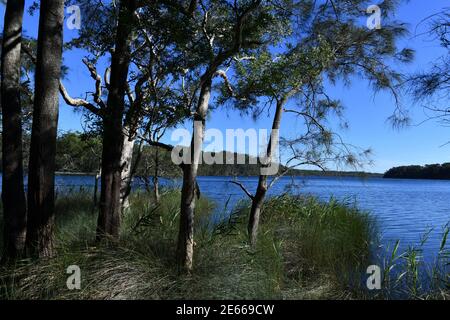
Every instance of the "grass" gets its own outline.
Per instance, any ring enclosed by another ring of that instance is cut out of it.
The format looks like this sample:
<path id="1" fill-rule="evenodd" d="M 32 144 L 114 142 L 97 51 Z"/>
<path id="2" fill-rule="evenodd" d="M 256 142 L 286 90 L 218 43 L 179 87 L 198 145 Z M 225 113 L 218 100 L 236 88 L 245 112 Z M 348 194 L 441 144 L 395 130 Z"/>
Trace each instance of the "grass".
<path id="1" fill-rule="evenodd" d="M 425 260 L 424 255 L 424 246 L 427 241 L 430 234 L 433 230 L 431 229 L 424 234 L 419 244 L 415 245 L 410 245 L 405 251 L 401 252 L 399 250 L 400 241 L 396 241 L 392 248 L 382 259 L 384 273 L 383 282 L 383 290 L 373 295 L 373 298 L 397 299 L 435 299 L 450 300 L 450 251 L 447 244 L 448 238 L 450 231 L 450 225 L 448 224 L 442 228 L 442 237 L 439 249 L 434 255 L 434 261 L 430 262 Z"/>
<path id="2" fill-rule="evenodd" d="M 247 245 L 246 222 L 248 211 L 248 203 L 241 203 L 217 225 L 208 222 L 215 206 L 207 199 L 200 199 L 196 209 L 194 272 L 191 276 L 179 276 L 174 264 L 179 210 L 179 191 L 166 189 L 158 206 L 146 193 L 139 192 L 132 194 L 130 211 L 122 219 L 121 239 L 118 245 L 96 244 L 93 240 L 95 235 L 96 213 L 92 206 L 92 197 L 89 192 L 79 191 L 58 197 L 56 206 L 57 216 L 56 234 L 58 255 L 54 258 L 45 260 L 22 260 L 13 265 L 0 269 L 0 299 L 334 299 L 373 298 L 363 291 L 361 278 L 370 262 L 374 236 L 376 228 L 369 215 L 353 207 L 332 200 L 328 203 L 323 203 L 311 198 L 294 197 L 285 195 L 267 200 L 263 211 L 257 247 L 251 248 Z M 78 265 L 81 270 L 81 290 L 68 290 L 66 286 L 67 275 L 66 270 L 69 265 Z"/>

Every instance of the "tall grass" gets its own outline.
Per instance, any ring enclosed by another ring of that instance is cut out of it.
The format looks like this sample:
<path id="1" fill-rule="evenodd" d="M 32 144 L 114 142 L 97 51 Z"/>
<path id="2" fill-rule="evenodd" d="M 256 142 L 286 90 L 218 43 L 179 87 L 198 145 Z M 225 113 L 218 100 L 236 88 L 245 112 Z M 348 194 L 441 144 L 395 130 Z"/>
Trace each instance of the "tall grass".
<path id="1" fill-rule="evenodd" d="M 355 297 L 354 283 L 360 284 L 360 276 L 367 266 L 370 253 L 371 240 L 375 232 L 375 227 L 369 215 L 358 210 L 354 207 L 342 204 L 333 199 L 326 203 L 320 202 L 313 198 L 292 197 L 287 195 L 268 200 L 262 219 L 262 233 L 280 242 L 285 266 L 285 281 L 290 289 L 285 292 L 285 297 L 297 298 L 296 292 L 299 287 L 313 285 L 317 282 L 323 288 L 328 288 L 333 298 L 344 298 Z"/>
<path id="2" fill-rule="evenodd" d="M 450 299 L 450 250 L 448 247 L 448 238 L 450 231 L 450 225 L 448 224 L 443 227 L 440 245 L 438 250 L 434 255 L 434 261 L 428 262 L 424 257 L 424 246 L 428 240 L 429 235 L 433 230 L 431 229 L 424 234 L 421 241 L 416 245 L 410 245 L 404 252 L 399 251 L 400 241 L 396 241 L 392 248 L 388 250 L 387 254 L 383 253 L 382 261 L 384 273 L 383 276 L 383 289 L 372 297 L 376 298 L 391 299 Z"/>
<path id="3" fill-rule="evenodd" d="M 201 199 L 196 206 L 194 273 L 189 276 L 180 276 L 174 263 L 178 228 L 180 192 L 175 190 L 165 190 L 158 205 L 145 192 L 135 192 L 131 198 L 131 208 L 122 219 L 121 240 L 117 245 L 94 243 L 97 211 L 93 209 L 90 192 L 75 192 L 58 197 L 56 206 L 57 214 L 56 244 L 58 253 L 55 258 L 44 260 L 24 260 L 0 269 L 0 298 L 7 299 L 328 299 L 341 299 L 367 297 L 360 292 L 361 275 L 369 263 L 371 243 L 375 228 L 370 216 L 353 207 L 334 201 L 323 203 L 311 198 L 294 197 L 285 195 L 267 200 L 264 208 L 257 245 L 254 249 L 247 245 L 246 221 L 249 209 L 248 203 L 241 203 L 215 225 L 210 223 L 215 206 L 206 199 Z M 68 290 L 66 286 L 67 275 L 66 270 L 69 265 L 78 265 L 81 270 L 81 290 Z"/>

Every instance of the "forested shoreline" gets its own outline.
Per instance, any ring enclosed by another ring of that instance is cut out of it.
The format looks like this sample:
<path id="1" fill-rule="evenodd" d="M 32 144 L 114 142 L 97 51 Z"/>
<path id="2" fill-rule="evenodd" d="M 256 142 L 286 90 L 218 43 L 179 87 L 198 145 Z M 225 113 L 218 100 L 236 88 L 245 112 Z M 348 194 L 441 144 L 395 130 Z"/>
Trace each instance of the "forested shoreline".
<path id="1" fill-rule="evenodd" d="M 450 163 L 444 163 L 442 164 L 432 164 L 420 166 L 420 165 L 401 166 L 392 168 L 385 173 L 383 177 L 391 179 L 423 179 L 446 180 L 450 180 Z"/>
<path id="2" fill-rule="evenodd" d="M 96 175 L 99 171 L 101 164 L 101 141 L 99 136 L 74 131 L 62 133 L 58 135 L 56 145 L 56 155 L 55 172 L 58 174 L 77 175 Z M 218 163 L 210 165 L 203 163 L 199 165 L 199 176 L 259 176 L 260 163 L 257 158 L 235 153 L 225 152 L 218 152 L 213 155 L 218 159 L 222 159 L 222 163 Z M 287 176 L 317 176 L 352 177 L 381 177 L 381 174 L 360 171 L 306 170 L 291 168 L 281 165 L 280 172 L 288 171 Z M 134 163 L 136 166 L 136 175 L 141 176 L 147 175 L 152 176 L 152 170 L 155 166 L 155 153 L 157 147 L 147 145 L 143 145 L 140 151 L 136 145 L 133 152 L 133 159 L 137 159 L 139 154 L 139 163 Z M 160 160 L 159 169 L 159 176 L 166 178 L 180 177 L 183 174 L 180 168 L 172 163 L 170 152 L 162 149 L 159 153 Z M 23 164 L 24 172 L 27 173 L 29 156 L 25 151 Z M 24 149 L 28 150 L 30 139 L 29 135 L 24 135 Z M 245 164 L 235 164 L 239 156 L 244 160 Z M 234 159 L 233 164 L 226 164 L 226 159 Z M 209 152 L 205 152 L 207 157 L 212 154 Z M 0 162 L 0 174 L 2 171 Z"/>

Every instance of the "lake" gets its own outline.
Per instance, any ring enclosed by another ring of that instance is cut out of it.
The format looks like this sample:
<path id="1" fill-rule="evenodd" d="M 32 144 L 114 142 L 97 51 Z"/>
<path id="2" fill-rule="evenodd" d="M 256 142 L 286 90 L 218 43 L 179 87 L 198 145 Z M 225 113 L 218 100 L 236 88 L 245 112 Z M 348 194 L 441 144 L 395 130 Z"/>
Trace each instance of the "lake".
<path id="1" fill-rule="evenodd" d="M 383 246 L 387 246 L 399 240 L 403 249 L 410 245 L 417 245 L 425 233 L 432 228 L 433 230 L 424 246 L 426 256 L 431 257 L 438 251 L 444 227 L 450 220 L 450 181 L 438 180 L 420 180 L 342 177 L 282 177 L 269 191 L 270 196 L 289 192 L 296 194 L 306 194 L 315 196 L 324 201 L 334 198 L 356 206 L 371 213 L 377 220 L 381 234 Z M 228 211 L 240 200 L 247 198 L 238 186 L 230 183 L 233 177 L 199 177 L 198 181 L 202 194 L 211 199 L 217 203 L 217 213 L 223 212 L 225 203 L 229 199 Z M 61 175 L 56 178 L 57 187 L 61 191 L 80 187 L 93 186 L 95 179 L 91 176 L 69 176 Z M 243 177 L 238 179 L 251 193 L 255 190 L 257 183 L 257 177 Z M 162 179 L 162 184 L 176 186 L 180 184 L 180 180 L 172 181 Z"/>
<path id="2" fill-rule="evenodd" d="M 423 248 L 427 260 L 435 255 L 439 249 L 445 225 L 450 222 L 450 181 L 436 180 L 411 180 L 403 179 L 399 180 L 376 178 L 334 177 L 297 177 L 293 179 L 289 177 L 283 177 L 269 190 L 269 194 L 274 195 L 290 192 L 296 194 L 312 195 L 324 201 L 328 201 L 333 198 L 369 212 L 377 221 L 381 235 L 381 243 L 385 246 L 391 245 L 400 239 L 400 247 L 404 249 L 411 245 L 417 245 L 428 231 L 432 229 L 428 239 Z M 246 197 L 238 186 L 228 182 L 233 179 L 229 177 L 200 177 L 199 182 L 202 193 L 219 203 L 224 203 L 230 196 L 230 205 Z M 238 179 L 249 191 L 254 192 L 258 181 L 257 177 L 246 177 Z"/>

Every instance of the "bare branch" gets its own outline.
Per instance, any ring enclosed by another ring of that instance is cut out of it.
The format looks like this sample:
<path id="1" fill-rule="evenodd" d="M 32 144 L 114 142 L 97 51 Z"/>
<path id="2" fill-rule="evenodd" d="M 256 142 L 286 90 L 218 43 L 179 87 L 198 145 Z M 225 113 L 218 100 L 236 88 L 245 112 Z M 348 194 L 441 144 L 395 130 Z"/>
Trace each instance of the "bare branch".
<path id="1" fill-rule="evenodd" d="M 223 70 L 218 70 L 216 73 L 217 76 L 221 77 L 224 81 L 227 88 L 231 96 L 234 96 L 234 92 L 230 82 L 225 71 Z"/>
<path id="2" fill-rule="evenodd" d="M 251 194 L 245 187 L 242 183 L 235 181 L 228 181 L 231 183 L 238 185 L 251 200 L 254 200 L 254 195 Z"/>
<path id="3" fill-rule="evenodd" d="M 102 80 L 101 76 L 97 73 L 95 66 L 86 59 L 82 59 L 83 62 L 87 67 L 90 72 L 91 77 L 95 80 L 96 84 L 96 90 L 93 96 L 94 96 L 94 100 L 100 107 L 101 108 L 106 108 L 105 104 L 101 98 L 102 90 Z"/>
<path id="4" fill-rule="evenodd" d="M 83 107 L 90 111 L 91 112 L 97 115 L 101 115 L 101 109 L 98 108 L 94 106 L 94 105 L 83 99 L 75 98 L 70 97 L 70 96 L 66 89 L 61 81 L 59 83 L 59 90 L 65 102 L 69 105 L 75 107 Z"/>
<path id="5" fill-rule="evenodd" d="M 320 124 L 316 118 L 309 114 L 308 113 L 295 110 L 289 109 L 285 109 L 283 110 L 287 113 L 295 113 L 299 115 L 309 119 L 323 132 L 325 132 L 326 131 L 324 127 Z"/>

